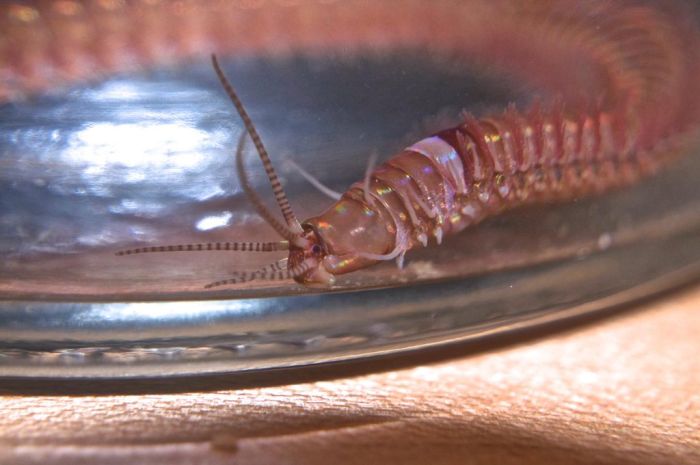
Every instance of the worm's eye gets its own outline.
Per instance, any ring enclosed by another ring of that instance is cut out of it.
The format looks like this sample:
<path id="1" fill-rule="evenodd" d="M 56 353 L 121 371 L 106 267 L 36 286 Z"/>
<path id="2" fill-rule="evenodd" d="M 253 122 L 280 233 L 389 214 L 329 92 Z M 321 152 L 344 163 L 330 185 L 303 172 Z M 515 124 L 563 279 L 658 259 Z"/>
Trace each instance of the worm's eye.
<path id="1" fill-rule="evenodd" d="M 316 255 L 320 254 L 322 250 L 321 246 L 317 244 L 313 244 L 311 248 L 311 252 Z"/>

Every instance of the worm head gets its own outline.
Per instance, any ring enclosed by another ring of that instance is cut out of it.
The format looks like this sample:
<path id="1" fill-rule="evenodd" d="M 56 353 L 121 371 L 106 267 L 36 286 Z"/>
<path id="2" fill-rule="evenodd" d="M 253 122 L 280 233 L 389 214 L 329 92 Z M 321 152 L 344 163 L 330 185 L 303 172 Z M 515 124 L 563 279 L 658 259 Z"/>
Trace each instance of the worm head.
<path id="1" fill-rule="evenodd" d="M 294 279 L 298 282 L 307 286 L 320 287 L 328 287 L 334 284 L 335 280 L 334 275 L 328 272 L 324 266 L 324 260 L 329 254 L 325 245 L 318 235 L 312 228 L 306 227 L 302 235 L 298 245 L 290 243 L 289 259 L 289 269 L 294 272 Z"/>

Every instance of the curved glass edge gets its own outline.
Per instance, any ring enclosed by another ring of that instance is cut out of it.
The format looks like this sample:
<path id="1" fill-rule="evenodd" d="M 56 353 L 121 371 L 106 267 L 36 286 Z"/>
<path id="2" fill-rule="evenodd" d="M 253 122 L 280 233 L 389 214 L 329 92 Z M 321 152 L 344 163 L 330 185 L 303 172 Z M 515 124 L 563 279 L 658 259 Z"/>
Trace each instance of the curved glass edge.
<path id="1" fill-rule="evenodd" d="M 600 253 L 575 262 L 558 262 L 485 276 L 392 289 L 323 295 L 217 301 L 125 303 L 88 303 L 5 302 L 0 305 L 0 378 L 94 379 L 99 378 L 157 378 L 188 375 L 225 374 L 314 365 L 345 360 L 357 360 L 461 341 L 470 341 L 613 308 L 700 278 L 700 255 L 700 235 L 689 234 L 663 244 L 644 243 Z"/>

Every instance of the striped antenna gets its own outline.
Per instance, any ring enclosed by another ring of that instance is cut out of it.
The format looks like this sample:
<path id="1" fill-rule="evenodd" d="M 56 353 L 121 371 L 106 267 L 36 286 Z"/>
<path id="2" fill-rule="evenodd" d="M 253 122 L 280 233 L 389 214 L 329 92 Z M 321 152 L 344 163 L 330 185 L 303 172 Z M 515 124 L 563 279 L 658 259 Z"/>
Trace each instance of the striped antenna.
<path id="1" fill-rule="evenodd" d="M 229 279 L 213 282 L 203 286 L 206 289 L 228 285 L 238 284 L 254 280 L 259 280 L 278 281 L 295 278 L 302 275 L 312 268 L 312 264 L 308 261 L 304 261 L 298 265 L 292 268 L 287 268 L 287 258 L 268 265 L 256 271 L 251 271 L 233 272 L 234 277 Z"/>
<path id="2" fill-rule="evenodd" d="M 213 282 L 206 285 L 203 287 L 206 289 L 228 285 L 238 284 L 254 280 L 268 280 L 273 281 L 291 279 L 293 276 L 284 264 L 287 260 L 281 260 L 254 271 L 249 271 L 233 272 L 234 277 L 229 279 Z"/>
<path id="3" fill-rule="evenodd" d="M 308 259 L 294 267 L 289 269 L 288 272 L 292 278 L 295 278 L 301 276 L 312 268 L 314 266 L 317 264 L 312 265 L 312 263 Z"/>
<path id="4" fill-rule="evenodd" d="M 212 63 L 215 71 L 221 83 L 240 116 L 248 133 L 253 141 L 271 185 L 276 200 L 279 206 L 287 224 L 293 234 L 298 235 L 302 234 L 303 230 L 298 220 L 292 210 L 283 188 L 277 176 L 270 158 L 254 125 L 238 96 L 230 83 L 224 74 L 218 62 L 216 55 L 212 54 Z"/>
<path id="5" fill-rule="evenodd" d="M 298 242 L 298 235 L 292 232 L 290 228 L 279 222 L 265 205 L 263 201 L 254 190 L 250 184 L 248 176 L 244 167 L 243 156 L 245 152 L 246 133 L 244 131 L 239 139 L 236 154 L 236 168 L 240 183 L 246 195 L 260 216 L 279 234 L 286 239 L 292 242 Z"/>
<path id="6" fill-rule="evenodd" d="M 115 253 L 115 255 L 120 256 L 149 253 L 176 252 L 224 251 L 257 252 L 270 252 L 290 249 L 288 241 L 280 241 L 278 242 L 216 242 L 153 246 L 123 250 Z"/>

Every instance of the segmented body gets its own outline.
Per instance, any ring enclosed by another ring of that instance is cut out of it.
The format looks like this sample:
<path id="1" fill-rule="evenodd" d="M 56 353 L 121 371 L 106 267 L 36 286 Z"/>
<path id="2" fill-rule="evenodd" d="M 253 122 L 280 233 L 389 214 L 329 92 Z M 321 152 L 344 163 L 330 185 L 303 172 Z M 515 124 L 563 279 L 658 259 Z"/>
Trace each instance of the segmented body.
<path id="1" fill-rule="evenodd" d="M 595 21 L 578 21 L 573 36 L 551 35 L 552 40 L 565 38 L 571 42 L 574 50 L 591 52 L 603 65 L 608 87 L 601 90 L 601 99 L 588 98 L 588 103 L 570 110 L 558 100 L 544 109 L 537 102 L 526 114 L 510 108 L 502 114 L 480 119 L 467 114 L 462 125 L 441 131 L 410 146 L 373 171 L 363 183 L 357 183 L 323 214 L 305 221 L 304 226 L 312 229 L 329 253 L 344 258 L 324 261 L 324 266 L 331 274 L 340 274 L 362 268 L 380 260 L 397 259 L 401 265 L 405 252 L 418 245 L 426 245 L 431 236 L 440 244 L 444 235 L 458 232 L 496 213 L 528 203 L 561 201 L 601 192 L 632 183 L 654 171 L 677 153 L 683 139 L 683 127 L 694 119 L 682 102 L 683 92 L 692 87 L 691 66 L 671 36 L 663 35 L 669 28 L 648 10 L 633 8 L 613 9 L 591 14 Z M 596 18 L 606 22 L 610 30 L 601 30 L 594 40 L 585 27 L 594 27 Z"/>
<path id="2" fill-rule="evenodd" d="M 479 120 L 469 115 L 462 125 L 439 132 L 412 145 L 377 168 L 369 175 L 369 184 L 358 182 L 323 214 L 305 221 L 336 254 L 356 254 L 355 263 L 342 271 L 352 271 L 378 260 L 399 259 L 409 250 L 418 245 L 426 246 L 430 237 L 440 244 L 444 235 L 456 233 L 504 210 L 531 203 L 564 201 L 632 183 L 656 170 L 675 151 L 666 145 L 649 151 L 635 148 L 633 139 L 624 132 L 615 130 L 612 117 L 604 112 L 576 121 L 566 118 L 561 111 L 534 111 L 525 116 L 512 109 L 502 116 Z M 347 234 L 347 230 L 356 230 L 357 241 Z"/>

